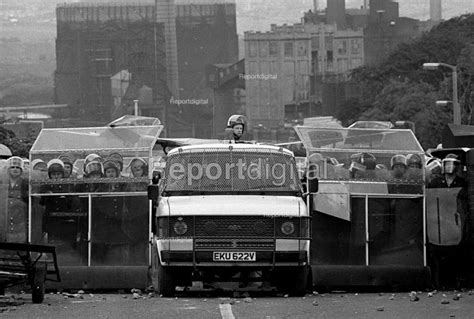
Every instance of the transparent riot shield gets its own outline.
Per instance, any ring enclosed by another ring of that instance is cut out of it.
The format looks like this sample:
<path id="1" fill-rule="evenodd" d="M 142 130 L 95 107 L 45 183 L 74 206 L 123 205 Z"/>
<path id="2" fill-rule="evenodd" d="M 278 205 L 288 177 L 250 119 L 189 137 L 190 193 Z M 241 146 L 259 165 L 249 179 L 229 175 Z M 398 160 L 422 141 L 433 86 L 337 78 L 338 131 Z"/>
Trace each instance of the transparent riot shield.
<path id="1" fill-rule="evenodd" d="M 5 171 L 1 171 L 0 174 L 0 241 L 6 241 L 6 237 L 8 226 L 8 218 L 7 214 L 8 212 L 7 208 L 8 200 L 8 182 L 7 178 L 6 173 Z"/>
<path id="2" fill-rule="evenodd" d="M 366 233 L 365 210 L 365 198 L 352 198 L 350 210 L 350 221 L 322 213 L 314 213 L 312 216 L 312 249 L 311 254 L 312 260 L 312 264 L 319 265 L 366 265 Z"/>
<path id="3" fill-rule="evenodd" d="M 462 232 L 461 217 L 457 209 L 457 198 L 461 188 L 427 188 L 426 191 L 427 213 L 427 232 L 428 242 L 435 245 L 446 246 L 458 245 L 461 241 L 462 237 Z"/>
<path id="4" fill-rule="evenodd" d="M 313 238 L 311 245 L 312 264 L 320 265 L 415 266 L 423 266 L 425 259 L 424 241 L 425 237 L 424 218 L 424 151 L 411 130 L 386 129 L 328 128 L 301 126 L 295 128 L 307 152 L 307 164 L 308 176 L 316 176 L 319 181 L 319 191 L 312 196 L 313 204 L 312 218 Z M 409 166 L 407 158 L 416 158 L 417 162 Z"/>
<path id="5" fill-rule="evenodd" d="M 417 197 L 415 198 L 370 198 L 368 202 L 369 256 L 369 264 L 374 265 L 397 265 L 414 266 L 423 264 L 423 197 Z"/>
<path id="6" fill-rule="evenodd" d="M 43 129 L 32 147 L 30 154 L 30 162 L 42 160 L 45 163 L 62 159 L 65 169 L 69 165 L 69 174 L 56 177 L 48 171 L 37 171 L 32 168 L 30 176 L 31 226 L 31 239 L 33 243 L 49 244 L 55 246 L 60 266 L 139 266 L 144 269 L 149 263 L 149 241 L 151 225 L 151 213 L 147 196 L 147 189 L 154 165 L 153 148 L 163 126 L 153 118 L 136 117 L 130 118 L 126 117 L 105 127 Z"/>

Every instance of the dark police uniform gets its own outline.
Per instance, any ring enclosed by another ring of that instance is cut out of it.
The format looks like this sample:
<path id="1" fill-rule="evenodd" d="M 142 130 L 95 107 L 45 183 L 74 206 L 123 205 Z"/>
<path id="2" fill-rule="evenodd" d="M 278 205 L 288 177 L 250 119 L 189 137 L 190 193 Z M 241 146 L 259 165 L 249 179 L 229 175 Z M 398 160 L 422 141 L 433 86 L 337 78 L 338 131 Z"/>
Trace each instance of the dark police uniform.
<path id="1" fill-rule="evenodd" d="M 459 279 L 465 275 L 465 266 L 466 262 L 463 257 L 463 240 L 459 245 L 443 246 L 428 243 L 428 250 L 429 264 L 432 270 L 432 273 L 435 286 L 444 287 L 459 288 Z M 428 184 L 427 188 L 461 188 L 461 189 L 457 197 L 457 211 L 460 215 L 462 230 L 462 237 L 465 238 L 466 233 L 465 224 L 466 216 L 468 212 L 467 183 L 463 178 L 456 175 L 451 184 L 448 184 L 444 175 L 435 178 Z"/>

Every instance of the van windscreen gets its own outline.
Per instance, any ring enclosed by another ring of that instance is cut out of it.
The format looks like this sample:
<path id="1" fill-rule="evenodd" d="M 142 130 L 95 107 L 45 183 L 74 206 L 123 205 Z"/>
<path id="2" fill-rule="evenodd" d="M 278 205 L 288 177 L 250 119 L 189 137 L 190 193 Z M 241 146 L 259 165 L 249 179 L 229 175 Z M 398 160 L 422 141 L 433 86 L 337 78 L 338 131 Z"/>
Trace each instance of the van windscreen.
<path id="1" fill-rule="evenodd" d="M 241 192 L 248 193 L 297 192 L 301 192 L 301 185 L 298 179 L 294 158 L 287 154 L 276 151 L 268 151 L 264 152 L 255 150 L 250 151 L 246 150 L 242 151 L 203 150 L 202 152 L 179 152 L 169 156 L 166 165 L 165 192 L 172 195 L 178 192 L 193 193 L 218 193 Z"/>

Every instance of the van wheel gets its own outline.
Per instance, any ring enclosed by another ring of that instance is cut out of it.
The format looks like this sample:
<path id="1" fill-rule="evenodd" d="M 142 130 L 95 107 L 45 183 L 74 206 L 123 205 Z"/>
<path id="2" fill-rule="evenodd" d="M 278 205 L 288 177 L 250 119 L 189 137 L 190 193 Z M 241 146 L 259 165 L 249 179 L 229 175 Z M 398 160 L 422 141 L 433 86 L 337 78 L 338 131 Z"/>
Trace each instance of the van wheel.
<path id="1" fill-rule="evenodd" d="M 160 263 L 157 251 L 153 248 L 152 271 L 152 282 L 155 292 L 160 295 L 165 297 L 169 297 L 174 295 L 176 287 L 175 284 L 174 279 L 172 275 L 172 271 L 166 267 L 163 267 Z"/>
<path id="2" fill-rule="evenodd" d="M 37 265 L 34 269 L 33 279 L 31 284 L 32 290 L 32 299 L 33 303 L 37 303 L 38 304 L 43 302 L 45 294 L 45 283 L 46 269 L 46 265 Z"/>

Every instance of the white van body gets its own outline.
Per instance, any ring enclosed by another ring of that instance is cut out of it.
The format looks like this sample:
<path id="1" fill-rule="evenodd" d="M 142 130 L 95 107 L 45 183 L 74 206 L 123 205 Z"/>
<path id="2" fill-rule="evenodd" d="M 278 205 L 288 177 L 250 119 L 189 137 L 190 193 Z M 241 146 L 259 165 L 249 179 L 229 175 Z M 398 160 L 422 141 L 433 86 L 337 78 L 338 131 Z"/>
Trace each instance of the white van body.
<path id="1" fill-rule="evenodd" d="M 306 287 L 308 276 L 310 233 L 310 219 L 299 178 L 293 153 L 283 148 L 267 145 L 245 144 L 209 144 L 178 147 L 169 152 L 164 176 L 160 183 L 160 193 L 156 215 L 156 230 L 153 242 L 152 273 L 154 285 L 162 295 L 172 295 L 176 286 L 187 286 L 197 280 L 205 282 L 236 281 L 247 282 L 249 272 L 259 272 L 259 281 L 269 281 L 279 287 L 301 294 Z"/>

